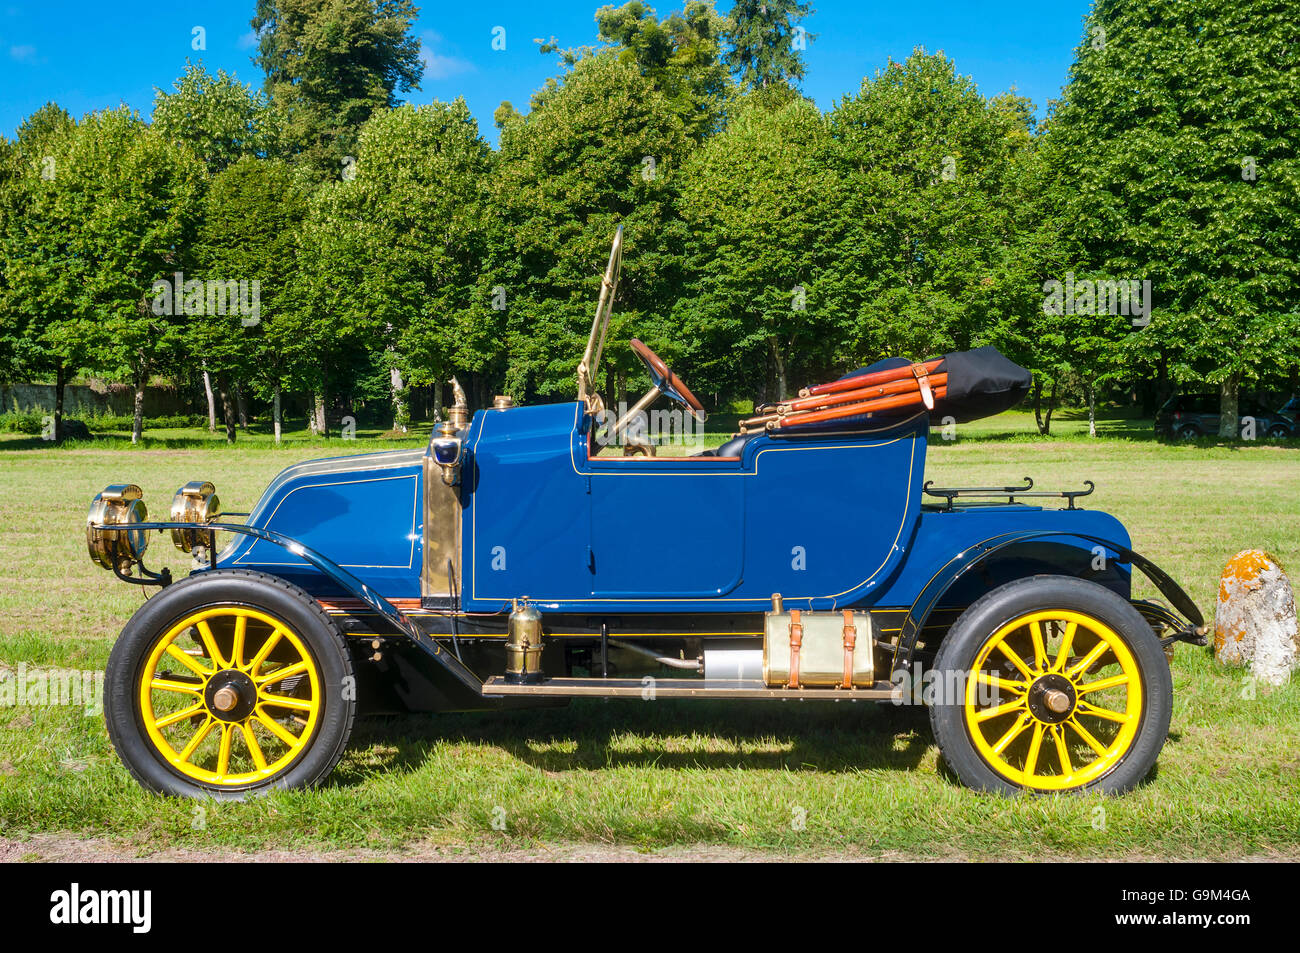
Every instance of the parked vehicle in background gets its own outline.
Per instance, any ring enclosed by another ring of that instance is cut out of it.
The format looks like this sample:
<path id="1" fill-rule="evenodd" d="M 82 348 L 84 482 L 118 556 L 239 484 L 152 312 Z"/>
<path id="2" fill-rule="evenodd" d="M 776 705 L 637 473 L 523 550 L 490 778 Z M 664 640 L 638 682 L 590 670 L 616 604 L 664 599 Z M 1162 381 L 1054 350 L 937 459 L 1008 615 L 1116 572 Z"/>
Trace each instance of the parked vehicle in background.
<path id="1" fill-rule="evenodd" d="M 1220 417 L 1220 398 L 1216 395 L 1176 395 L 1166 402 L 1157 413 L 1154 422 L 1154 429 L 1157 435 L 1182 439 L 1194 439 L 1204 436 L 1214 436 L 1219 433 Z M 1286 406 L 1291 408 L 1289 417 L 1284 407 L 1283 412 L 1270 411 L 1257 401 L 1244 399 L 1239 406 L 1239 419 L 1243 428 L 1248 418 L 1254 421 L 1254 435 L 1258 437 L 1283 438 L 1293 436 L 1296 427 L 1295 418 L 1297 403 L 1294 399 Z"/>
<path id="2" fill-rule="evenodd" d="M 1291 427 L 1291 435 L 1297 434 L 1297 424 L 1300 423 L 1300 396 L 1293 395 L 1280 409 L 1278 412 L 1280 416 L 1284 417 Z"/>

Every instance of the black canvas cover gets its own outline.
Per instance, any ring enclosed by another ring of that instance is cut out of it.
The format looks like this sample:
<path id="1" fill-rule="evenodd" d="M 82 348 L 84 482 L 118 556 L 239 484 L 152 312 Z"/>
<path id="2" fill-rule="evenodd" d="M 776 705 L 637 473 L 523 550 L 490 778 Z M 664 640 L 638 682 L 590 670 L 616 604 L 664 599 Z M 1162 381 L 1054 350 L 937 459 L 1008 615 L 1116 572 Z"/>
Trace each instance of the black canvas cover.
<path id="1" fill-rule="evenodd" d="M 1023 399 L 1032 385 L 1031 372 L 1009 360 L 991 345 L 969 351 L 947 354 L 935 373 L 948 373 L 946 396 L 935 401 L 932 417 L 936 422 L 950 416 L 959 424 L 995 415 L 1011 408 Z"/>
<path id="2" fill-rule="evenodd" d="M 937 399 L 930 420 L 939 425 L 948 417 L 959 424 L 998 414 L 1014 406 L 1024 398 L 1032 384 L 1031 372 L 1009 360 L 991 345 L 972 350 L 947 354 L 932 374 L 947 373 L 947 394 Z M 892 420 L 902 421 L 913 418 L 921 410 L 919 406 L 802 425 L 787 425 L 778 432 L 786 434 L 826 431 L 844 432 L 859 429 L 876 429 Z M 910 367 L 911 361 L 898 357 L 884 359 L 845 375 L 840 380 L 882 370 Z"/>

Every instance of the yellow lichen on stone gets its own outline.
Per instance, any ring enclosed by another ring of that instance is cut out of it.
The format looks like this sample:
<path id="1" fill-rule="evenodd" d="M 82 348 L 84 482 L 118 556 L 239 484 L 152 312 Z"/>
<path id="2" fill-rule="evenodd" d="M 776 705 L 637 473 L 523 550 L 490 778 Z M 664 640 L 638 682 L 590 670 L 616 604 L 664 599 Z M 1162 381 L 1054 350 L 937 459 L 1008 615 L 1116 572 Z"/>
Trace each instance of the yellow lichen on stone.
<path id="1" fill-rule="evenodd" d="M 1214 650 L 1217 660 L 1229 664 L 1250 664 L 1253 675 L 1272 684 L 1281 684 L 1295 666 L 1300 642 L 1298 638 L 1294 595 L 1289 581 L 1276 559 L 1262 549 L 1240 551 L 1228 561 L 1221 577 L 1215 616 Z"/>

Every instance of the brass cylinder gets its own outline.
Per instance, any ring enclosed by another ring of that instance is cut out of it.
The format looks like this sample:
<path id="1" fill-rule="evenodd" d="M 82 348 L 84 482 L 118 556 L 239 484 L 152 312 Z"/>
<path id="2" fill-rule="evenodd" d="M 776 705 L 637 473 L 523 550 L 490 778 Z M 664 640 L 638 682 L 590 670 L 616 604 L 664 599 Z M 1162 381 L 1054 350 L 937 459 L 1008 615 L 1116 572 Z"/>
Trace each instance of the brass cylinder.
<path id="1" fill-rule="evenodd" d="M 509 617 L 506 645 L 506 665 L 505 682 L 519 684 L 531 684 L 543 681 L 541 666 L 542 638 L 542 617 L 539 611 L 526 603 L 517 603 Z"/>

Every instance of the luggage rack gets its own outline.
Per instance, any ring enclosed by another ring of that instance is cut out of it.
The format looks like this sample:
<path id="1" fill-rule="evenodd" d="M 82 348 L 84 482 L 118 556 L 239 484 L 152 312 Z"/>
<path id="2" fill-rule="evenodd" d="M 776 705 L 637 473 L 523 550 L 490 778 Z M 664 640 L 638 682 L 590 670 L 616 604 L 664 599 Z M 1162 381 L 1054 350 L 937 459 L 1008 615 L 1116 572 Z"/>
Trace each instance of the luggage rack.
<path id="1" fill-rule="evenodd" d="M 1077 498 L 1089 495 L 1096 489 L 1092 480 L 1084 480 L 1085 490 L 1047 491 L 1033 490 L 1034 483 L 1030 477 L 1024 477 L 1024 486 L 1004 487 L 957 487 L 953 488 L 933 487 L 933 481 L 927 481 L 923 486 L 923 493 L 946 499 L 944 511 L 952 511 L 953 503 L 957 497 L 1006 497 L 1006 503 L 1014 503 L 1017 498 L 1029 497 L 1052 498 L 1062 498 L 1068 501 L 1066 509 L 1076 509 L 1075 502 Z M 976 505 L 997 505 L 993 501 Z"/>

